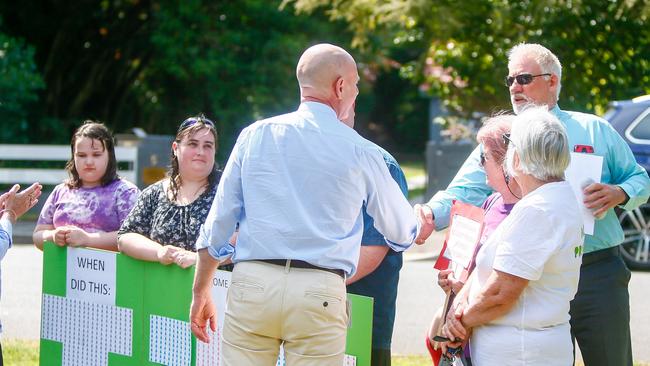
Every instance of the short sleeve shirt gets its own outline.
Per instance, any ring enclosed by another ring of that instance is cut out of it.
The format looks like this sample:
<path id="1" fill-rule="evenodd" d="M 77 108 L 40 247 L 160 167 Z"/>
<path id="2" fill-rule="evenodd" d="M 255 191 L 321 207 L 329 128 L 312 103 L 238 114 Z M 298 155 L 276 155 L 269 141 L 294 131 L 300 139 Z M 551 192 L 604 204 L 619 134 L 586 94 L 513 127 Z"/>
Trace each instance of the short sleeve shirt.
<path id="1" fill-rule="evenodd" d="M 527 195 L 514 207 L 511 213 L 497 228 L 481 249 L 477 257 L 476 278 L 470 289 L 470 302 L 474 300 L 486 283 L 493 269 L 523 278 L 530 281 L 514 306 L 507 314 L 490 322 L 490 324 L 515 326 L 520 329 L 539 329 L 566 323 L 569 319 L 569 303 L 573 298 L 577 290 L 584 238 L 583 227 L 579 205 L 568 182 L 556 182 L 543 185 Z"/>
<path id="2" fill-rule="evenodd" d="M 136 202 L 139 190 L 134 184 L 122 179 L 118 179 L 106 185 L 88 188 L 71 188 L 64 183 L 56 186 L 44 204 L 37 223 L 39 225 L 52 225 L 56 228 L 66 226 L 74 226 L 89 232 L 112 232 L 118 230 L 122 222 L 127 216 Z"/>
<path id="3" fill-rule="evenodd" d="M 129 215 L 118 232 L 118 236 L 127 233 L 135 233 L 140 234 L 162 245 L 172 245 L 190 251 L 196 251 L 195 243 L 199 235 L 199 229 L 206 219 L 216 192 L 217 184 L 209 188 L 190 204 L 186 205 L 178 205 L 169 199 L 163 186 L 163 180 L 146 188 L 140 196 L 133 210 Z"/>

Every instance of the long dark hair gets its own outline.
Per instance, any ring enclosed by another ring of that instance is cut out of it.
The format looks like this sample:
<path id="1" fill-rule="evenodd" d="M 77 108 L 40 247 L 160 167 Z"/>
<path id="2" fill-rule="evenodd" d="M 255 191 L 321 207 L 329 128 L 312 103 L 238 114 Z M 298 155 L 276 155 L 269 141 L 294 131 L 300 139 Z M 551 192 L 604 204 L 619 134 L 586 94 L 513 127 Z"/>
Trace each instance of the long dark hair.
<path id="1" fill-rule="evenodd" d="M 67 163 L 65 168 L 69 175 L 69 179 L 65 183 L 70 188 L 80 188 L 83 183 L 80 178 L 74 162 L 75 150 L 75 145 L 78 139 L 84 137 L 99 141 L 108 154 L 108 163 L 105 172 L 100 181 L 100 185 L 104 186 L 114 181 L 119 178 L 117 171 L 117 163 L 115 154 L 114 139 L 111 133 L 104 124 L 90 120 L 85 120 L 81 126 L 74 132 L 71 141 L 71 158 Z"/>
<path id="2" fill-rule="evenodd" d="M 206 118 L 202 113 L 197 116 L 188 118 L 181 123 L 178 130 L 174 141 L 178 144 L 181 142 L 184 137 L 189 136 L 205 128 L 209 129 L 213 135 L 215 140 L 215 154 L 218 148 L 218 136 L 215 125 L 212 121 Z M 177 199 L 178 191 L 182 182 L 179 173 L 179 165 L 177 156 L 174 153 L 173 149 L 171 149 L 171 155 L 170 159 L 171 163 L 170 168 L 167 173 L 169 180 L 169 193 L 173 202 Z M 217 184 L 220 178 L 221 172 L 218 170 L 216 160 L 215 162 L 213 168 L 208 177 L 206 188 L 209 189 Z"/>

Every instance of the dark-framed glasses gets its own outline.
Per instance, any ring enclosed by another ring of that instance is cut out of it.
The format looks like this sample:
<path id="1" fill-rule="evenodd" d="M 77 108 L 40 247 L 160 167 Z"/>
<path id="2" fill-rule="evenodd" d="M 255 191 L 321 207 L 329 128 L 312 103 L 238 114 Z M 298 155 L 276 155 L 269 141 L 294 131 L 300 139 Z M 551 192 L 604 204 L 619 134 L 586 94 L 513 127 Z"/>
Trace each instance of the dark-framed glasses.
<path id="1" fill-rule="evenodd" d="M 548 76 L 552 75 L 549 73 L 545 73 L 534 75 L 533 75 L 529 73 L 523 73 L 515 76 L 507 76 L 505 79 L 505 84 L 508 88 L 509 87 L 513 85 L 515 81 L 520 85 L 525 85 L 530 84 L 533 80 L 534 78 L 542 76 Z"/>
<path id="2" fill-rule="evenodd" d="M 215 128 L 215 124 L 204 116 L 200 115 L 201 116 L 187 118 L 187 119 L 183 121 L 179 127 L 178 131 L 179 131 L 183 130 L 197 123 L 202 123 L 214 129 Z"/>
<path id="3" fill-rule="evenodd" d="M 504 133 L 502 136 L 504 145 L 507 147 L 510 145 L 508 144 L 512 144 L 513 147 L 516 146 L 512 141 L 510 137 L 510 133 Z"/>

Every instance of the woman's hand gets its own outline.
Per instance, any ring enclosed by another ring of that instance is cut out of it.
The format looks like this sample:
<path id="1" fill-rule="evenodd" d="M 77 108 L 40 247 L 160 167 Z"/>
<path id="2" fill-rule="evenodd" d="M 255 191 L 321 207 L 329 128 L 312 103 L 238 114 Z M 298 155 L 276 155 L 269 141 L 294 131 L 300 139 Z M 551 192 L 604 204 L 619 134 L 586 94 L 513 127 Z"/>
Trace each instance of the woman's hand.
<path id="1" fill-rule="evenodd" d="M 16 184 L 7 192 L 0 197 L 0 208 L 9 214 L 9 218 L 13 223 L 28 210 L 34 206 L 41 194 L 42 185 L 35 183 L 28 188 L 19 193 L 20 185 Z"/>
<path id="2" fill-rule="evenodd" d="M 182 249 L 172 255 L 173 259 L 173 262 L 182 268 L 187 268 L 195 264 L 197 259 L 196 253 Z"/>
<path id="3" fill-rule="evenodd" d="M 177 252 L 184 250 L 178 247 L 169 245 L 164 245 L 159 248 L 157 252 L 157 257 L 159 262 L 164 265 L 168 265 L 174 262 L 175 257 Z"/>
<path id="4" fill-rule="evenodd" d="M 66 246 L 67 244 L 66 240 L 66 236 L 69 230 L 70 229 L 66 226 L 57 228 L 51 230 L 52 236 L 52 241 L 57 245 L 61 247 Z"/>
<path id="5" fill-rule="evenodd" d="M 467 304 L 462 302 L 455 305 L 448 313 L 443 326 L 442 331 L 443 336 L 449 339 L 451 343 L 449 346 L 454 347 L 459 346 L 461 342 L 467 340 L 470 331 L 461 323 L 462 316 Z"/>
<path id="6" fill-rule="evenodd" d="M 16 198 L 14 202 L 14 209 L 18 217 L 22 216 L 25 212 L 32 208 L 38 201 L 38 199 L 41 195 L 42 191 L 42 186 L 38 183 L 33 183 L 31 186 L 16 194 Z"/>
<path id="7" fill-rule="evenodd" d="M 73 226 L 68 226 L 65 235 L 65 241 L 68 246 L 75 247 L 79 247 L 83 246 L 88 245 L 89 241 L 89 234 L 84 230 L 80 228 Z"/>
<path id="8" fill-rule="evenodd" d="M 462 289 L 463 285 L 462 281 L 455 280 L 453 276 L 453 272 L 450 268 L 446 270 L 441 270 L 438 274 L 438 279 L 437 283 L 446 294 L 450 293 L 449 292 L 451 288 L 456 294 Z"/>

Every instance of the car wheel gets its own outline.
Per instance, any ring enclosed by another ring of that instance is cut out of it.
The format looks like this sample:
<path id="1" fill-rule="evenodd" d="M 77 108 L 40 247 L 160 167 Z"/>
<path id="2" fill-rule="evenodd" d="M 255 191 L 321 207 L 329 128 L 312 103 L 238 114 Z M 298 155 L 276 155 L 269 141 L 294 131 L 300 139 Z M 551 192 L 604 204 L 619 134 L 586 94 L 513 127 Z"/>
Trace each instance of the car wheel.
<path id="1" fill-rule="evenodd" d="M 639 207 L 630 211 L 622 211 L 619 215 L 619 220 L 624 232 L 625 238 L 621 246 L 621 254 L 628 267 L 636 269 L 650 269 L 650 204 L 644 204 Z"/>

